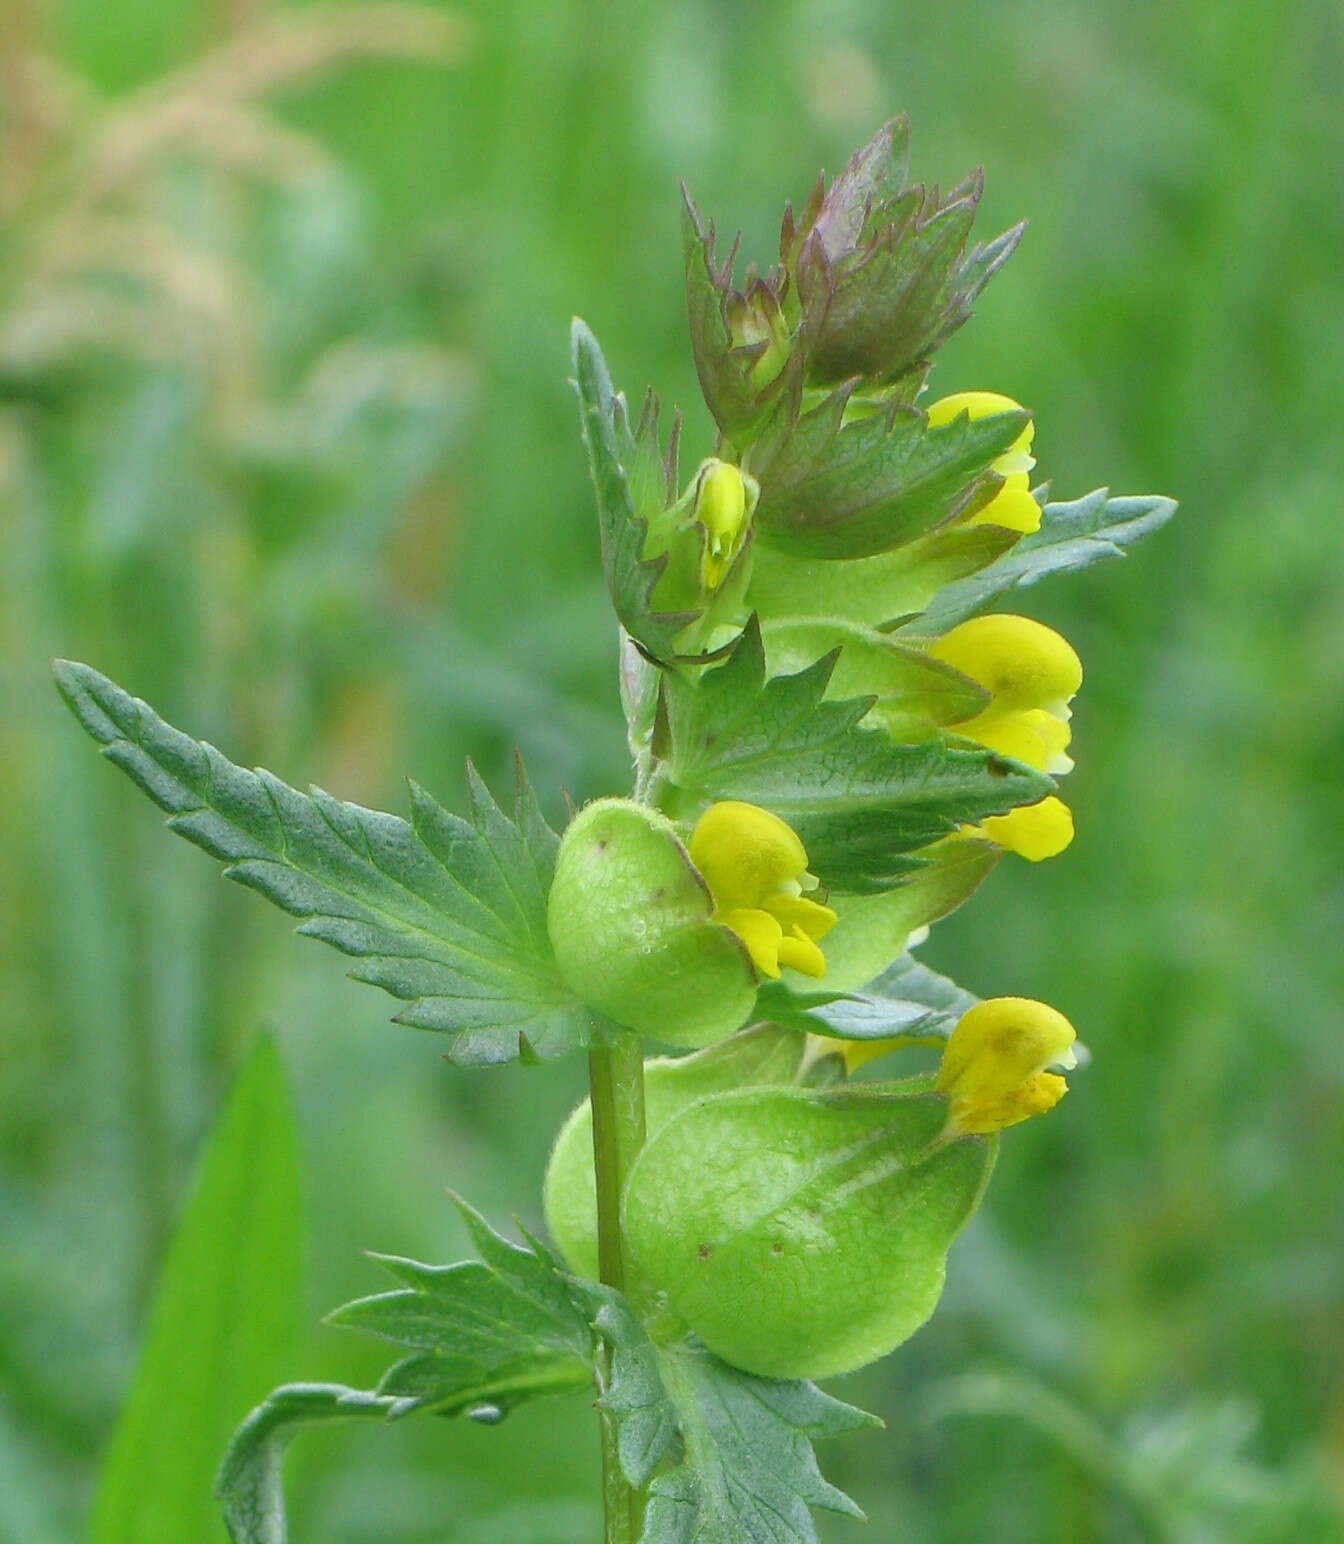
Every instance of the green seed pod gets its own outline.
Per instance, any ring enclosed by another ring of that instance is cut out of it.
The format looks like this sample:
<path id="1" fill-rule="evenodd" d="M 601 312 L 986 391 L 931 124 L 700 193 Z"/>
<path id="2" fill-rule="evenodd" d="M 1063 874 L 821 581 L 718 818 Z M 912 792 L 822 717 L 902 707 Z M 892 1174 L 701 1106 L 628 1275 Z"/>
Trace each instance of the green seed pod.
<path id="1" fill-rule="evenodd" d="M 977 1206 L 992 1167 L 998 1142 L 982 1135 L 941 1142 L 949 1104 L 923 1080 L 822 1091 L 787 1088 L 749 1088 L 693 1102 L 654 1134 L 631 1170 L 623 1204 L 626 1236 L 639 1269 L 667 1298 L 670 1307 L 715 1354 L 749 1372 L 770 1378 L 820 1378 L 851 1371 L 887 1355 L 928 1319 L 942 1291 L 947 1249 Z"/>
<path id="2" fill-rule="evenodd" d="M 729 1035 L 744 1023 L 754 1004 L 757 980 L 746 947 L 726 928 L 710 921 L 713 901 L 670 820 L 624 799 L 597 800 L 581 811 L 564 833 L 548 903 L 548 929 L 560 973 L 568 987 L 594 1009 L 619 1024 L 674 1045 L 697 1048 Z"/>

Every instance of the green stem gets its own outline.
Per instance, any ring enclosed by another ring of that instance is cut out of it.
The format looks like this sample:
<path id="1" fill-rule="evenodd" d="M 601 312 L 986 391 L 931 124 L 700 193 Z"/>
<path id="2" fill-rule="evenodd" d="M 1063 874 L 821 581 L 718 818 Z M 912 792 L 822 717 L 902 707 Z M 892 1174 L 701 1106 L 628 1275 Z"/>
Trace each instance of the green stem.
<path id="1" fill-rule="evenodd" d="M 643 1059 L 641 1037 L 628 1031 L 608 1026 L 604 1039 L 589 1050 L 589 1068 L 597 1205 L 599 1272 L 601 1282 L 624 1292 L 628 1276 L 619 1205 L 625 1178 L 645 1138 Z M 601 1414 L 601 1434 L 606 1544 L 636 1544 L 642 1528 L 644 1496 L 627 1482 L 620 1467 L 615 1423 Z M 598 1378 L 599 1391 L 609 1384 L 610 1352 L 604 1347 L 599 1363 Z"/>

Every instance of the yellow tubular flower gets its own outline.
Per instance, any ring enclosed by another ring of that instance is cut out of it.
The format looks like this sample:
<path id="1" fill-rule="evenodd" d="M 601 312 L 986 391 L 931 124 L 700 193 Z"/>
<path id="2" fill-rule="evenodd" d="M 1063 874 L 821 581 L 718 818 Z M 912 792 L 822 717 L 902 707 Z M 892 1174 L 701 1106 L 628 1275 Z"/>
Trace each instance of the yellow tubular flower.
<path id="1" fill-rule="evenodd" d="M 1052 795 L 1034 805 L 1016 807 L 1006 815 L 986 817 L 978 830 L 996 845 L 1034 862 L 1058 855 L 1070 845 L 1074 835 L 1073 817 L 1067 805 Z"/>
<path id="2" fill-rule="evenodd" d="M 1055 775 L 1072 769 L 1066 750 L 1070 740 L 1070 701 L 1082 684 L 1082 666 L 1077 654 L 1061 635 L 1029 618 L 1007 614 L 991 614 L 964 622 L 930 644 L 930 655 L 964 674 L 991 693 L 992 701 L 978 716 L 953 727 L 958 734 Z"/>
<path id="3" fill-rule="evenodd" d="M 728 569 L 742 547 L 758 492 L 755 482 L 745 478 L 737 466 L 731 463 L 710 459 L 702 466 L 694 507 L 694 517 L 706 530 L 702 570 L 705 588 L 710 594 L 719 588 Z"/>
<path id="4" fill-rule="evenodd" d="M 710 890 L 714 907 L 712 919 L 741 938 L 759 974 L 777 979 L 783 965 L 820 979 L 826 963 L 818 943 L 838 920 L 835 911 L 803 894 L 805 888 L 816 889 L 816 882 L 807 872 L 807 853 L 795 832 L 782 820 L 760 807 L 737 801 L 725 801 L 712 805 L 699 819 L 691 834 L 689 856 Z"/>
<path id="5" fill-rule="evenodd" d="M 1040 526 L 1041 510 L 1030 494 L 1028 475 L 1036 463 L 1030 452 L 1034 436 L 1034 423 L 1029 423 L 1008 451 L 991 463 L 991 469 L 1003 478 L 1003 485 L 991 501 L 971 518 L 969 525 L 991 524 L 1023 533 L 1035 532 Z M 995 414 L 1020 410 L 1020 404 L 1001 394 L 982 391 L 968 391 L 947 396 L 933 403 L 927 410 L 928 425 L 936 428 L 953 421 L 959 413 L 966 412 L 972 421 Z"/>
<path id="6" fill-rule="evenodd" d="M 1039 1001 L 1010 997 L 982 1001 L 962 1016 L 948 1041 L 935 1086 L 950 1097 L 944 1139 L 994 1132 L 1052 1108 L 1068 1090 L 1064 1078 L 1044 1069 L 1053 1065 L 1070 1068 L 1076 1065 L 1074 1028 L 1062 1014 Z"/>

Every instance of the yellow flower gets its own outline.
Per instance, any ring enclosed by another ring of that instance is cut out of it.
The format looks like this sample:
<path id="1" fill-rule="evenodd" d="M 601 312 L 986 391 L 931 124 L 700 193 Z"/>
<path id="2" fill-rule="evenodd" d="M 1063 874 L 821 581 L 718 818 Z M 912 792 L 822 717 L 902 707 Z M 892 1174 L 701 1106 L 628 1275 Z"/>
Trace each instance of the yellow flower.
<path id="1" fill-rule="evenodd" d="M 1075 1031 L 1067 1019 L 1054 1009 L 1034 1000 L 1010 997 L 982 1001 L 961 1017 L 948 1042 L 934 1087 L 950 1096 L 945 1139 L 996 1131 L 1053 1108 L 1068 1089 L 1063 1077 L 1045 1070 L 1051 1066 L 1075 1067 Z"/>
<path id="2" fill-rule="evenodd" d="M 744 476 L 735 464 L 711 458 L 703 463 L 698 476 L 693 515 L 706 531 L 702 565 L 702 577 L 706 591 L 712 594 L 720 585 L 744 542 L 759 493 L 755 480 Z"/>
<path id="3" fill-rule="evenodd" d="M 1003 484 L 992 500 L 972 517 L 968 524 L 991 524 L 1024 533 L 1036 532 L 1040 525 L 1042 511 L 1030 494 L 1028 475 L 1036 463 L 1030 452 L 1034 434 L 1034 423 L 1029 423 L 1008 451 L 991 463 L 991 469 L 1003 478 Z M 982 391 L 968 391 L 947 396 L 933 403 L 927 410 L 928 425 L 936 428 L 951 422 L 963 411 L 972 421 L 995 414 L 1021 410 L 1017 402 L 1000 394 Z"/>
<path id="4" fill-rule="evenodd" d="M 984 818 L 978 830 L 992 842 L 1033 862 L 1038 862 L 1057 855 L 1069 847 L 1074 835 L 1073 818 L 1068 806 L 1052 794 L 1034 805 L 1020 806 L 1003 815 Z"/>
<path id="5" fill-rule="evenodd" d="M 826 963 L 818 943 L 837 921 L 836 912 L 802 893 L 817 886 L 814 878 L 807 873 L 807 853 L 795 832 L 782 820 L 762 808 L 737 800 L 714 803 L 697 821 L 688 846 L 691 860 L 710 890 L 714 908 L 712 919 L 738 936 L 760 974 L 777 979 L 783 965 L 820 979 Z"/>
<path id="6" fill-rule="evenodd" d="M 991 693 L 991 702 L 975 717 L 952 727 L 955 733 L 1054 776 L 1067 773 L 1074 765 L 1066 752 L 1071 739 L 1069 702 L 1082 684 L 1082 668 L 1077 654 L 1063 637 L 1031 618 L 995 613 L 960 624 L 930 645 L 929 654 L 977 682 Z M 1069 845 L 1073 835 L 1072 816 L 1061 800 L 1052 797 L 984 821 L 979 829 L 990 840 L 1035 862 L 1057 854 Z"/>

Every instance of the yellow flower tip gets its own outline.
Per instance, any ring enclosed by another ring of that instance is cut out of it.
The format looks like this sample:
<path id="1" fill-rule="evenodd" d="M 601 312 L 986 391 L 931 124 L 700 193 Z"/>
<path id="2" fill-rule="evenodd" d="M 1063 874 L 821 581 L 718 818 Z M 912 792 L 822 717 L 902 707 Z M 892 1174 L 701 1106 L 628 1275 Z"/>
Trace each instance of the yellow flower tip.
<path id="1" fill-rule="evenodd" d="M 706 590 L 712 593 L 720 586 L 728 569 L 743 545 L 758 493 L 756 482 L 745 476 L 735 464 L 711 458 L 701 467 L 693 514 L 706 531 L 702 567 L 702 575 Z"/>
<path id="2" fill-rule="evenodd" d="M 1039 862 L 1063 852 L 1074 839 L 1074 824 L 1071 810 L 1059 799 L 1052 795 L 1034 805 L 1020 806 L 1004 815 L 987 817 L 979 829 L 991 842 L 1033 862 Z"/>
<path id="3" fill-rule="evenodd" d="M 1041 708 L 1057 717 L 1064 717 L 1067 704 L 1081 686 L 1083 671 L 1078 655 L 1060 634 L 1033 619 L 1005 613 L 976 617 L 953 628 L 930 646 L 930 654 L 977 682 L 994 696 L 992 708 L 1001 711 Z"/>
<path id="4" fill-rule="evenodd" d="M 968 526 L 991 525 L 1026 534 L 1039 531 L 1043 510 L 1030 493 L 1027 473 L 1004 474 L 1003 485 L 989 502 L 969 519 Z M 999 462 L 995 462 L 994 470 L 1001 470 Z"/>
<path id="5" fill-rule="evenodd" d="M 781 946 L 785 937 L 779 921 L 763 910 L 752 908 L 737 908 L 725 913 L 715 912 L 715 920 L 735 934 L 743 943 L 757 971 L 770 979 L 778 979 L 781 973 Z"/>
<path id="6" fill-rule="evenodd" d="M 1003 394 L 985 391 L 965 391 L 940 398 L 926 409 L 929 426 L 935 428 L 950 423 L 964 411 L 972 421 L 997 414 L 1021 411 L 1021 404 Z M 1010 448 L 992 463 L 992 469 L 1006 477 L 1020 474 L 1024 477 L 1036 463 L 1030 452 L 1034 437 L 1034 420 L 1026 426 Z"/>
<path id="7" fill-rule="evenodd" d="M 738 801 L 722 801 L 711 806 L 698 820 L 689 841 L 689 857 L 709 888 L 713 904 L 713 919 L 733 932 L 743 943 L 759 973 L 776 979 L 784 965 L 818 979 L 824 974 L 825 960 L 818 943 L 838 921 L 835 911 L 802 892 L 805 883 L 816 886 L 807 870 L 807 853 L 795 832 L 783 821 L 763 808 Z"/>
<path id="8" fill-rule="evenodd" d="M 1000 754 L 1021 761 L 1038 770 L 1057 776 L 1071 771 L 1074 764 L 1066 752 L 1072 736 L 1068 721 L 1041 709 L 1031 709 L 1021 712 L 999 713 L 991 708 L 977 718 L 955 726 L 956 733 Z"/>
<path id="9" fill-rule="evenodd" d="M 1030 999 L 1010 997 L 986 1000 L 970 1009 L 958 1022 L 947 1045 L 934 1087 L 950 1097 L 945 1137 L 992 1133 L 1052 1108 L 1068 1089 L 1064 1078 L 1046 1070 L 1050 1066 L 1076 1066 L 1074 1028 L 1062 1014 L 1045 1004 Z"/>
<path id="10" fill-rule="evenodd" d="M 825 971 L 825 958 L 817 942 L 805 932 L 801 926 L 796 924 L 781 939 L 778 956 L 778 962 L 814 979 L 823 979 Z"/>

